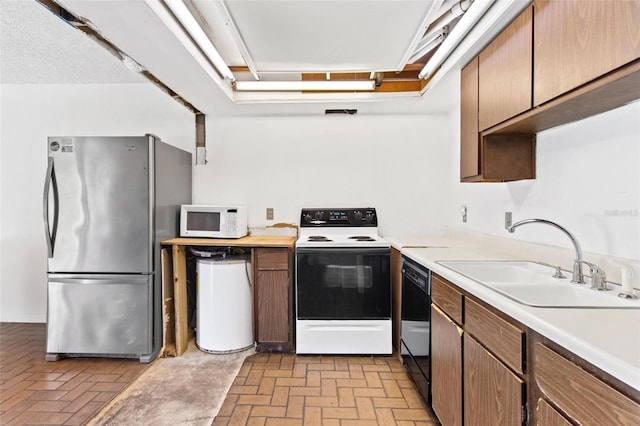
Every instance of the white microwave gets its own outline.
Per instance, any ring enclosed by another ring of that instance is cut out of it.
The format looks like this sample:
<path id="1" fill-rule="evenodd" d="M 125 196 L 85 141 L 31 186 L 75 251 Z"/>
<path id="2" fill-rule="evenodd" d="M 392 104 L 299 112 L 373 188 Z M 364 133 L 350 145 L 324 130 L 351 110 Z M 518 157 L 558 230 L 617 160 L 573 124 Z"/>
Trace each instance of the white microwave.
<path id="1" fill-rule="evenodd" d="M 239 238 L 247 235 L 248 229 L 248 215 L 246 206 L 232 206 L 196 205 L 182 205 L 180 217 L 180 237 L 232 238 Z"/>

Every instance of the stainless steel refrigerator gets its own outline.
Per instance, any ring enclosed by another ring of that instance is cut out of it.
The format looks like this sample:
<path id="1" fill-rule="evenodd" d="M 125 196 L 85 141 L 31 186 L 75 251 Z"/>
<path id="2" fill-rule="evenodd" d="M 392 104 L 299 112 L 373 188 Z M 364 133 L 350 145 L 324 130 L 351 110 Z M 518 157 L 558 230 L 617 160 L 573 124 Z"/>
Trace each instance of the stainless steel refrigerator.
<path id="1" fill-rule="evenodd" d="M 62 356 L 91 356 L 137 358 L 142 362 L 149 362 L 156 357 L 162 345 L 162 314 L 160 241 L 179 235 L 179 205 L 191 203 L 191 154 L 167 144 L 152 135 L 135 137 L 48 137 L 48 164 L 43 200 L 45 231 L 48 249 L 47 360 L 56 360 Z"/>

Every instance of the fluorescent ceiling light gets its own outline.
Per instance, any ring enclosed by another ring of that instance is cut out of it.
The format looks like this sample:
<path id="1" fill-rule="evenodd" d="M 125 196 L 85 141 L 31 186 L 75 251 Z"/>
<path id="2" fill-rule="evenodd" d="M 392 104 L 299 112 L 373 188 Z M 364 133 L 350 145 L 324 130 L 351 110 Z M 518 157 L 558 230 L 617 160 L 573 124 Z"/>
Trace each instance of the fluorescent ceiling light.
<path id="1" fill-rule="evenodd" d="M 169 8 L 177 20 L 191 37 L 220 74 L 231 82 L 235 81 L 235 77 L 202 28 L 193 16 L 182 0 L 164 0 L 164 4 Z M 167 12 L 163 13 L 162 7 L 157 0 L 146 0 L 147 3 L 161 19 L 174 35 L 184 44 L 182 31 L 173 23 L 169 22 L 169 18 Z M 187 49 L 197 61 L 199 55 L 194 53 L 193 49 Z"/>
<path id="2" fill-rule="evenodd" d="M 415 35 L 408 48 L 404 54 L 399 64 L 396 68 L 397 73 L 398 72 L 402 71 L 408 62 L 409 58 L 416 49 L 416 47 L 420 41 L 425 31 L 429 26 L 438 16 L 436 15 L 439 11 L 442 5 L 444 0 L 434 0 L 431 5 L 428 12 L 424 18 L 422 23 Z"/>
<path id="3" fill-rule="evenodd" d="M 295 80 L 293 81 L 235 81 L 234 86 L 235 91 L 371 91 L 375 89 L 375 80 Z"/>
<path id="4" fill-rule="evenodd" d="M 475 0 L 443 42 L 418 75 L 420 79 L 430 77 L 455 49 L 461 41 L 490 7 L 494 2 L 494 0 Z"/>
<path id="5" fill-rule="evenodd" d="M 454 68 L 465 64 L 479 53 L 490 41 L 522 12 L 531 2 L 531 0 L 502 0 L 495 3 L 486 13 L 483 17 L 471 30 L 455 49 L 440 66 L 435 74 L 432 75 L 428 83 L 422 90 L 422 94 L 436 86 L 440 80 Z"/>
<path id="6" fill-rule="evenodd" d="M 434 49 L 443 42 L 446 36 L 444 30 L 442 33 L 428 43 L 424 45 L 418 50 L 413 54 L 409 60 L 410 64 L 416 61 L 426 54 Z"/>

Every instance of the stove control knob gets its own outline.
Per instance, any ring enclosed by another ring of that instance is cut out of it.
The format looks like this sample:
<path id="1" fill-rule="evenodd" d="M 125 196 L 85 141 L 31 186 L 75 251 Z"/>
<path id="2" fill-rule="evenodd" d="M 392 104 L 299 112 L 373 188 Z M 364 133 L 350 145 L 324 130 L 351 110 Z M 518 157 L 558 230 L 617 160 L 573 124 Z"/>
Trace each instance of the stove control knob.
<path id="1" fill-rule="evenodd" d="M 374 218 L 374 216 L 372 212 L 367 212 L 365 217 L 365 221 L 368 222 L 372 222 Z"/>
<path id="2" fill-rule="evenodd" d="M 317 220 L 321 220 L 323 218 L 324 212 L 325 211 L 316 211 L 315 214 L 315 219 Z"/>
<path id="3" fill-rule="evenodd" d="M 312 219 L 312 216 L 308 213 L 307 213 L 303 215 L 303 221 L 306 223 L 310 223 Z"/>
<path id="4" fill-rule="evenodd" d="M 355 219 L 359 221 L 362 220 L 363 216 L 363 215 L 362 211 L 358 210 L 356 210 L 355 212 L 354 210 L 354 215 Z"/>

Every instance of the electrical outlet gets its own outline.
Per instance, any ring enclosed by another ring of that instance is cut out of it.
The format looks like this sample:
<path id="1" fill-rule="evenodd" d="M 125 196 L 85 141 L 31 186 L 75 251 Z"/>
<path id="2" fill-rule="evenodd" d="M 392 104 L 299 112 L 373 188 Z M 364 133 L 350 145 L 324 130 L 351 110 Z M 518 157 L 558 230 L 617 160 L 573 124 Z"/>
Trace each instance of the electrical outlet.
<path id="1" fill-rule="evenodd" d="M 273 220 L 274 218 L 274 209 L 272 208 L 267 208 L 266 211 L 266 219 L 269 220 Z"/>
<path id="2" fill-rule="evenodd" d="M 512 223 L 512 212 L 505 212 L 505 229 L 507 229 L 507 230 L 511 227 Z"/>
<path id="3" fill-rule="evenodd" d="M 467 222 L 467 206 L 462 204 L 460 212 L 462 217 L 462 222 L 465 223 Z"/>

